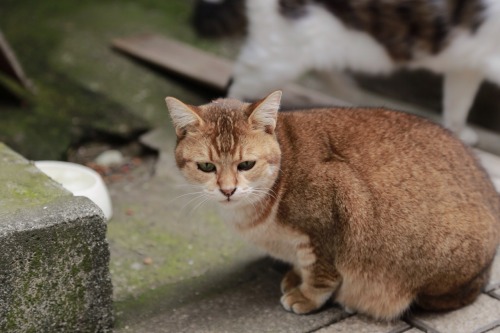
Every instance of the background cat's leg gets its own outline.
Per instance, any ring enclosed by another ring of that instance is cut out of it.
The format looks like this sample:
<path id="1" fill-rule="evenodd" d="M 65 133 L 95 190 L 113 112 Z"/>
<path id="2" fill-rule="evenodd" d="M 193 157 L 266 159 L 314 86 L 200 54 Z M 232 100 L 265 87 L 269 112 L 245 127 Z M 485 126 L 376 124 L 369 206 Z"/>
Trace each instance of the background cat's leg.
<path id="1" fill-rule="evenodd" d="M 318 78 L 335 97 L 348 101 L 356 101 L 361 99 L 360 88 L 351 75 L 343 71 L 337 70 L 318 70 L 315 72 Z"/>
<path id="2" fill-rule="evenodd" d="M 274 90 L 281 89 L 288 83 L 296 79 L 305 72 L 317 66 L 318 60 L 316 56 L 320 50 L 324 50 L 324 43 L 319 42 L 317 33 L 323 34 L 326 28 L 318 29 L 318 15 L 331 16 L 324 11 L 314 11 L 299 18 L 292 18 L 285 15 L 279 10 L 283 4 L 277 0 L 253 0 L 245 2 L 248 21 L 248 36 L 236 62 L 233 73 L 233 84 L 229 87 L 228 96 L 246 100 L 254 100 L 262 98 Z M 306 5 L 302 3 L 299 7 Z"/>
<path id="3" fill-rule="evenodd" d="M 286 310 L 299 314 L 306 314 L 318 309 L 325 304 L 325 303 L 340 286 L 341 277 L 330 264 L 326 269 L 318 262 L 312 247 L 309 243 L 308 245 L 298 249 L 297 255 L 300 274 L 302 281 L 299 286 L 285 293 L 281 299 L 281 303 Z"/>
<path id="4" fill-rule="evenodd" d="M 459 71 L 446 73 L 444 79 L 444 98 L 443 125 L 455 133 L 465 142 L 472 145 L 477 143 L 477 134 L 471 129 L 466 127 L 467 117 L 481 83 L 484 77 L 481 73 L 472 71 Z"/>
<path id="5" fill-rule="evenodd" d="M 236 64 L 232 79 L 232 83 L 228 90 L 228 96 L 239 99 L 248 100 L 256 100 L 265 96 L 274 90 L 281 89 L 287 84 L 298 78 L 305 70 L 293 58 L 289 61 L 283 60 L 291 56 L 286 57 L 280 54 L 280 50 L 266 50 L 262 53 L 254 56 L 253 53 L 260 53 L 253 51 L 243 52 Z"/>

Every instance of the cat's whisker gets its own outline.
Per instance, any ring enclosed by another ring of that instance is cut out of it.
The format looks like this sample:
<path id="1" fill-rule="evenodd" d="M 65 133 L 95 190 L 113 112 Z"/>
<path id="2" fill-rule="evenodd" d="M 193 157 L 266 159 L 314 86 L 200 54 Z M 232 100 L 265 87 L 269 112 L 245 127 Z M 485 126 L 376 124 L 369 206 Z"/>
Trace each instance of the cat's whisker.
<path id="1" fill-rule="evenodd" d="M 248 194 L 248 197 L 255 198 L 255 200 L 251 200 L 257 202 L 262 200 L 266 195 L 265 193 L 253 190 Z M 262 195 L 263 194 L 265 195 Z"/>
<path id="2" fill-rule="evenodd" d="M 201 193 L 203 194 L 196 196 L 198 197 L 193 198 L 184 205 L 181 209 L 182 210 L 183 210 L 190 204 L 194 202 L 196 202 L 196 200 L 201 199 L 206 197 L 206 193 Z"/>
<path id="3" fill-rule="evenodd" d="M 257 198 L 256 202 L 257 201 L 261 201 L 266 198 L 269 197 L 273 197 L 270 194 L 262 192 L 258 193 L 260 192 L 256 192 L 252 193 L 255 198 Z"/>
<path id="4" fill-rule="evenodd" d="M 248 202 L 253 206 L 256 211 L 257 211 L 258 207 L 256 206 L 256 202 L 258 202 L 258 200 L 252 200 L 252 196 L 256 196 L 254 193 L 249 193 L 245 198 L 247 201 Z M 259 198 L 258 197 L 257 195 L 257 198 L 258 199 L 261 199 Z"/>
<path id="5" fill-rule="evenodd" d="M 255 188 L 251 191 L 255 193 L 263 194 L 266 196 L 273 197 L 271 198 L 277 199 L 277 195 L 276 192 L 271 189 L 267 189 Z"/>
<path id="6" fill-rule="evenodd" d="M 210 196 L 207 196 L 191 210 L 190 214 L 192 214 L 196 211 L 195 210 L 199 208 L 208 201 L 210 200 Z"/>
<path id="7" fill-rule="evenodd" d="M 166 204 L 170 204 L 179 199 L 187 196 L 200 194 L 205 193 L 204 191 L 201 191 L 197 192 L 192 192 L 183 194 L 176 197 L 168 201 Z"/>
<path id="8" fill-rule="evenodd" d="M 277 193 L 271 188 L 267 187 L 256 187 L 252 189 L 267 191 L 271 192 L 275 194 Z"/>
<path id="9" fill-rule="evenodd" d="M 255 193 L 250 193 L 250 194 L 248 197 L 249 202 L 252 204 L 256 212 L 259 214 L 263 213 L 264 209 L 262 205 L 260 204 L 258 204 L 262 199 L 263 198 Z M 251 200 L 252 196 L 256 198 L 256 200 Z"/>
<path id="10" fill-rule="evenodd" d="M 258 208 L 255 204 L 250 198 L 250 195 L 245 197 L 244 196 L 244 200 L 252 205 L 256 213 L 257 212 L 258 214 Z"/>
<path id="11" fill-rule="evenodd" d="M 262 192 L 260 193 L 264 193 L 271 197 L 275 199 L 277 199 L 277 193 L 271 189 L 265 189 L 261 190 L 258 190 Z"/>

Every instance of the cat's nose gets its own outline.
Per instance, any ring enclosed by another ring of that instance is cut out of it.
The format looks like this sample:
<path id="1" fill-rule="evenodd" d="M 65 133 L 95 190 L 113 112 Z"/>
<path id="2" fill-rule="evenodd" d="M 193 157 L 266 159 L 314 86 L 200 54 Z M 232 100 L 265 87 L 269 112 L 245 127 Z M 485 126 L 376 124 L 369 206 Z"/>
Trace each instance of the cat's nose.
<path id="1" fill-rule="evenodd" d="M 229 198 L 230 197 L 235 193 L 236 189 L 237 188 L 226 189 L 222 189 L 221 187 L 220 192 L 221 190 L 222 194 Z"/>

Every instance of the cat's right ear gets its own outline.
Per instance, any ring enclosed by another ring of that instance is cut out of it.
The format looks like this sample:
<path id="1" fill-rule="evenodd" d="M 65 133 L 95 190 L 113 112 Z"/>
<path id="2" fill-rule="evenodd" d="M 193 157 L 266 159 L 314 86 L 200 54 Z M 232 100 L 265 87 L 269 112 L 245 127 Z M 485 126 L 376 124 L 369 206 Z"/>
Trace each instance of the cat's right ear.
<path id="1" fill-rule="evenodd" d="M 252 112 L 249 117 L 249 121 L 253 126 L 255 128 L 259 128 L 271 134 L 274 132 L 276 125 L 278 112 L 280 105 L 281 100 L 282 92 L 278 90 L 268 95 L 267 97 L 260 101 L 256 102 Z"/>
<path id="2" fill-rule="evenodd" d="M 176 133 L 178 137 L 185 135 L 187 127 L 195 125 L 202 125 L 204 122 L 196 112 L 189 106 L 177 99 L 172 97 L 167 97 L 165 100 L 171 117 L 173 122 Z"/>

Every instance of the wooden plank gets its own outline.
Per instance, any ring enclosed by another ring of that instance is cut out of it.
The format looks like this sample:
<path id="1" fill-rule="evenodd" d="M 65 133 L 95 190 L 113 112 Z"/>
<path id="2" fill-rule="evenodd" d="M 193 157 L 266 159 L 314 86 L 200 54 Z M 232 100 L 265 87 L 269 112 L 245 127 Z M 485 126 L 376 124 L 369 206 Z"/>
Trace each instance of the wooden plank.
<path id="1" fill-rule="evenodd" d="M 223 59 L 180 42 L 176 41 L 157 35 L 142 35 L 112 40 L 112 44 L 115 48 L 128 54 L 183 76 L 189 79 L 221 91 L 225 89 L 231 75 L 232 69 L 232 64 L 230 61 Z"/>
<path id="2" fill-rule="evenodd" d="M 138 58 L 144 61 L 152 63 L 168 71 L 173 72 L 196 82 L 217 90 L 223 93 L 232 74 L 233 63 L 226 59 L 221 58 L 188 45 L 162 36 L 151 34 L 114 39 L 112 42 L 113 47 L 125 53 Z M 323 106 L 332 105 L 347 106 L 348 103 L 322 93 L 293 84 L 283 88 L 283 102 L 286 107 Z"/>
<path id="3" fill-rule="evenodd" d="M 33 93 L 32 84 L 30 80 L 28 80 L 22 68 L 9 44 L 1 31 L 0 32 L 0 85 L 2 85 L 12 94 L 20 99 L 28 99 L 31 97 L 30 93 Z"/>

